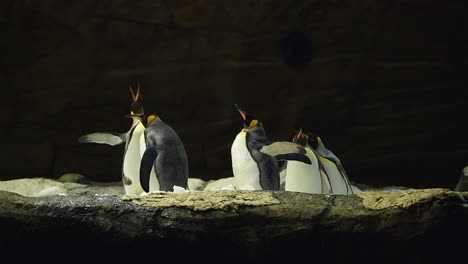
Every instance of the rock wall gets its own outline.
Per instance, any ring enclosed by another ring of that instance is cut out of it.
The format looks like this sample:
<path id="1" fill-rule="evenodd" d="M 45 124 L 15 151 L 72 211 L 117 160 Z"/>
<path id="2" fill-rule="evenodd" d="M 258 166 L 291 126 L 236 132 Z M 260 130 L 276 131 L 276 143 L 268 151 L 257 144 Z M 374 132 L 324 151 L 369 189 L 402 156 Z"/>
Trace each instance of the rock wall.
<path id="1" fill-rule="evenodd" d="M 468 112 L 463 91 L 467 86 L 468 39 L 467 32 L 467 1 L 380 0 L 226 1 L 205 0 L 193 1 L 109 1 L 9 0 L 0 3 L 0 34 L 2 103 L 0 107 L 0 135 L 3 139 L 0 161 L 0 177 L 4 179 L 32 176 L 56 177 L 66 172 L 81 173 L 94 180 L 111 181 L 120 179 L 122 147 L 79 145 L 76 140 L 82 134 L 97 131 L 126 131 L 131 123 L 124 117 L 131 103 L 127 85 L 141 82 L 146 110 L 157 113 L 180 134 L 188 152 L 192 177 L 208 179 L 230 176 L 230 144 L 242 125 L 232 104 L 237 103 L 262 119 L 271 139 L 290 139 L 292 129 L 309 128 L 321 135 L 327 145 L 340 156 L 352 180 L 373 185 L 391 184 L 418 187 L 454 187 L 463 167 L 468 164 L 468 147 L 466 121 Z"/>
<path id="2" fill-rule="evenodd" d="M 467 193 L 459 193 L 442 189 L 426 189 L 397 192 L 364 192 L 357 195 L 341 196 L 312 195 L 292 192 L 269 192 L 231 191 L 151 194 L 145 197 L 135 196 L 70 195 L 32 198 L 0 191 L 0 249 L 8 264 L 22 262 L 30 256 L 36 259 L 45 257 L 49 263 L 62 262 L 65 256 L 85 261 L 101 259 L 107 261 L 111 260 L 145 262 L 149 259 L 190 262 L 197 259 L 207 263 L 258 263 L 274 263 L 281 259 L 302 263 L 306 259 L 329 263 L 382 263 L 463 263 L 465 246 L 457 237 L 464 238 L 468 233 L 466 222 L 468 218 Z"/>

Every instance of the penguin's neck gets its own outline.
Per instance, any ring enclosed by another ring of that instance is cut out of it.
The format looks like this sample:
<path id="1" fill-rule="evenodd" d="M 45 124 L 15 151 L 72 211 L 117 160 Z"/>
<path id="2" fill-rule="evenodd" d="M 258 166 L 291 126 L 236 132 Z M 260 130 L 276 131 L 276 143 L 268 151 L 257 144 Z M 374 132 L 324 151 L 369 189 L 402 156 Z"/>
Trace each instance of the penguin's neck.
<path id="1" fill-rule="evenodd" d="M 132 120 L 132 127 L 131 125 L 132 128 L 136 126 L 140 123 L 142 122 L 136 118 L 133 117 Z"/>
<path id="2" fill-rule="evenodd" d="M 262 124 L 260 122 L 259 124 L 252 128 L 248 129 L 245 130 L 248 135 L 248 141 L 250 142 L 254 142 L 264 144 L 268 144 L 269 142 L 268 137 L 267 139 L 266 134 Z"/>
<path id="3" fill-rule="evenodd" d="M 319 145 L 318 143 L 317 150 L 318 151 L 320 151 L 325 152 L 327 150 L 323 144 L 324 143 L 320 143 Z"/>

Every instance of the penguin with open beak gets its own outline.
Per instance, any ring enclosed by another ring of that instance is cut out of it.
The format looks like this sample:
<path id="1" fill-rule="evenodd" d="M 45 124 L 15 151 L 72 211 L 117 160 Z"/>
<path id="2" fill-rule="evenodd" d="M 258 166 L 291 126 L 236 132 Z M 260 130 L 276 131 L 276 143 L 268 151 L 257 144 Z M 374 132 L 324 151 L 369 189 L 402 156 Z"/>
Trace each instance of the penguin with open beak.
<path id="1" fill-rule="evenodd" d="M 139 84 L 135 93 L 133 89 L 130 85 L 130 90 L 132 97 L 132 103 L 130 107 L 130 113 L 126 117 L 131 118 L 133 121 L 130 130 L 125 133 L 112 133 L 100 132 L 88 134 L 81 137 L 77 140 L 81 143 L 92 143 L 105 144 L 113 146 L 126 143 L 123 157 L 122 170 L 122 180 L 126 194 L 139 194 L 143 193 L 139 178 L 140 166 L 140 161 L 146 148 L 144 137 L 142 142 L 142 135 L 144 135 L 145 126 L 141 121 L 145 114 L 143 106 L 140 86 Z"/>
<path id="2" fill-rule="evenodd" d="M 139 84 L 136 93 L 132 90 L 134 89 L 130 86 L 129 88 L 132 96 L 132 103 L 130 107 L 130 113 L 126 115 L 127 118 L 131 118 L 133 121 L 130 130 L 124 133 L 106 132 L 98 132 L 85 135 L 82 136 L 77 140 L 81 143 L 90 143 L 105 144 L 113 146 L 119 145 L 127 142 L 131 133 L 132 129 L 140 122 L 135 116 L 144 116 L 144 110 L 141 98 L 141 92 Z"/>
<path id="3" fill-rule="evenodd" d="M 311 160 L 305 155 L 306 151 L 304 147 L 292 142 L 271 142 L 266 136 L 265 130 L 261 121 L 246 112 L 236 104 L 235 106 L 242 118 L 244 127 L 237 135 L 232 145 L 231 150 L 232 167 L 233 171 L 235 186 L 238 189 L 263 190 L 279 190 L 280 186 L 280 181 L 279 170 L 277 161 L 282 160 L 296 160 L 307 164 L 311 164 Z"/>
<path id="4" fill-rule="evenodd" d="M 331 194 L 331 185 L 323 165 L 314 149 L 310 147 L 308 143 L 309 137 L 308 135 L 302 132 L 302 129 L 294 135 L 292 142 L 293 142 L 305 147 L 306 154 L 313 164 L 306 164 L 295 161 L 288 161 L 284 163 L 285 173 L 285 190 L 297 192 L 321 194 Z"/>

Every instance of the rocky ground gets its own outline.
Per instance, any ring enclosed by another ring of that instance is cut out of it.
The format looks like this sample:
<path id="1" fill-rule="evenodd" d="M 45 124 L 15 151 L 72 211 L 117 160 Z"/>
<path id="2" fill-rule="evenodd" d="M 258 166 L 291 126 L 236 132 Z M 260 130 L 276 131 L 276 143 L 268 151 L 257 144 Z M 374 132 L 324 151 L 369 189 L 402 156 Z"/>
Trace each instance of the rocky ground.
<path id="1" fill-rule="evenodd" d="M 125 192 L 121 182 L 110 182 L 106 183 L 89 181 L 85 176 L 79 174 L 69 173 L 62 175 L 59 179 L 37 178 L 29 178 L 5 181 L 0 181 L 0 191 L 4 191 L 13 192 L 24 196 L 33 197 L 42 197 L 62 194 L 80 194 L 105 195 L 124 194 Z M 189 178 L 189 189 L 193 191 L 200 191 L 205 190 L 209 191 L 226 190 L 233 190 L 233 177 L 216 180 L 206 181 L 195 178 Z M 352 187 L 355 193 L 363 191 L 398 191 L 410 188 L 395 186 L 390 186 L 379 188 L 372 187 L 367 185 L 355 183 Z"/>
<path id="2" fill-rule="evenodd" d="M 386 191 L 370 190 L 347 196 L 314 195 L 279 191 L 275 192 L 249 191 L 200 191 L 181 193 L 156 193 L 145 196 L 133 196 L 123 195 L 121 186 L 98 186 L 77 175 L 68 175 L 57 181 L 38 179 L 25 179 L 18 183 L 28 183 L 29 188 L 11 190 L 24 195 L 0 190 L 0 247 L 9 261 L 17 261 L 30 256 L 60 260 L 61 255 L 72 256 L 77 260 L 98 260 L 145 261 L 163 259 L 171 261 L 180 260 L 186 261 L 203 260 L 207 262 L 269 262 L 281 259 L 293 261 L 303 261 L 310 258 L 311 262 L 344 262 L 417 263 L 443 263 L 456 260 L 464 246 L 456 238 L 465 238 L 468 233 L 466 223 L 468 219 L 468 193 L 439 189 L 415 189 Z M 58 188 L 58 195 L 43 194 L 49 188 Z M 7 185 L 13 186 L 12 182 L 0 182 L 1 190 L 5 190 Z M 197 184 L 200 189 L 205 183 L 191 179 L 191 186 Z"/>

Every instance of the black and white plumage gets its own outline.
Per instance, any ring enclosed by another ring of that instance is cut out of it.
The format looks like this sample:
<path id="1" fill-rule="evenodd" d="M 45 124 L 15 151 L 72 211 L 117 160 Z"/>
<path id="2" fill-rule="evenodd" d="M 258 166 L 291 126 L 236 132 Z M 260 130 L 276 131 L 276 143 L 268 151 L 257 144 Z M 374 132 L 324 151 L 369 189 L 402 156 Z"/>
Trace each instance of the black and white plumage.
<path id="1" fill-rule="evenodd" d="M 319 158 L 323 165 L 327 174 L 329 177 L 332 188 L 332 193 L 335 194 L 345 194 L 343 195 L 353 194 L 350 182 L 346 173 L 338 157 L 331 151 L 326 148 L 325 147 L 320 137 L 315 137 L 317 147 L 316 147 L 315 151 L 319 156 Z"/>
<path id="2" fill-rule="evenodd" d="M 234 176 L 235 187 L 239 189 L 264 190 L 279 190 L 280 186 L 280 181 L 278 164 L 278 160 L 295 160 L 307 163 L 311 163 L 310 159 L 305 155 L 305 149 L 301 146 L 291 142 L 271 142 L 267 137 L 262 123 L 248 114 L 238 106 L 235 105 L 244 120 L 244 128 L 236 137 L 232 145 L 231 150 L 232 167 Z"/>
<path id="3" fill-rule="evenodd" d="M 323 165 L 320 160 L 318 155 L 313 148 L 308 145 L 308 135 L 302 133 L 302 128 L 293 138 L 293 142 L 298 144 L 304 146 L 306 150 L 306 154 L 312 162 L 312 164 L 306 164 L 294 161 L 286 161 L 282 168 L 284 175 L 284 185 L 286 191 L 320 194 L 329 194 L 332 192 L 330 182 L 327 174 L 324 169 Z"/>
<path id="4" fill-rule="evenodd" d="M 189 171 L 188 162 L 184 146 L 181 140 L 175 131 L 158 117 L 151 115 L 148 118 L 147 126 L 144 132 L 146 147 L 144 154 L 142 155 L 139 174 L 141 186 L 145 192 L 158 191 L 173 191 L 174 185 L 188 189 L 188 179 Z M 150 184 L 153 180 L 154 184 Z"/>
<path id="5" fill-rule="evenodd" d="M 133 90 L 130 86 L 130 91 L 132 95 L 132 103 L 130 109 L 130 113 L 127 117 L 132 118 L 132 124 L 130 129 L 125 133 L 101 132 L 93 133 L 82 136 L 77 140 L 81 143 L 90 143 L 105 144 L 113 146 L 119 145 L 125 143 L 125 146 L 122 165 L 122 179 L 126 194 L 141 194 L 143 191 L 140 184 L 139 178 L 140 164 L 140 160 L 146 147 L 144 140 L 143 133 L 145 127 L 141 121 L 141 117 L 144 116 L 144 111 L 141 99 L 141 93 L 139 84 L 136 93 Z"/>

